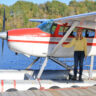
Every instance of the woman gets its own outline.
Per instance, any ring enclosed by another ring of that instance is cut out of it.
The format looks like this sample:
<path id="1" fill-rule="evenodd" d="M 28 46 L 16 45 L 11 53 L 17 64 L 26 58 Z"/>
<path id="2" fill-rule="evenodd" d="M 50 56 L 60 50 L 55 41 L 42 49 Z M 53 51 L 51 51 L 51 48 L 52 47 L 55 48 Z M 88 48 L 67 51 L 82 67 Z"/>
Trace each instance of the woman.
<path id="1" fill-rule="evenodd" d="M 82 36 L 82 30 L 83 29 L 79 28 L 77 30 L 77 36 L 68 44 L 67 45 L 63 44 L 63 47 L 67 47 L 68 48 L 74 46 L 74 76 L 73 80 L 77 80 L 77 76 L 78 66 L 79 64 L 79 80 L 82 81 L 82 76 L 83 66 L 84 56 L 86 59 L 87 55 L 87 42 L 86 38 Z"/>

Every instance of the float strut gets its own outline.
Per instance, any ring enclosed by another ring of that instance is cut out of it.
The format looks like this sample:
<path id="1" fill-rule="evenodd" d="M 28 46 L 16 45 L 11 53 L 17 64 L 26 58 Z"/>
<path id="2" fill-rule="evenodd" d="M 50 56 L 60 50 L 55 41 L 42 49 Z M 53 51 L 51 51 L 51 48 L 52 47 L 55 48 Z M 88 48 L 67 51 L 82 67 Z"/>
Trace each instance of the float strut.
<path id="1" fill-rule="evenodd" d="M 47 65 L 48 57 L 46 57 L 43 64 L 42 65 L 42 66 L 37 76 L 37 79 L 41 79 L 40 78 L 43 72 L 46 65 Z"/>
<path id="2" fill-rule="evenodd" d="M 93 69 L 94 60 L 94 56 L 91 56 L 91 60 L 90 69 L 89 75 L 89 79 L 92 79 L 92 75 Z"/>

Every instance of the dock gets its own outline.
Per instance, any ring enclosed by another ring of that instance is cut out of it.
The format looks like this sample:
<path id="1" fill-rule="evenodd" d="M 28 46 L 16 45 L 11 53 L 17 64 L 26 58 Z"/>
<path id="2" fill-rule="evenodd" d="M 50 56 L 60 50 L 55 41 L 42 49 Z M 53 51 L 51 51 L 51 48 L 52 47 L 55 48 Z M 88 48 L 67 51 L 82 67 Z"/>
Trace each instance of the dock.
<path id="1" fill-rule="evenodd" d="M 96 86 L 91 86 L 93 87 L 86 87 L 74 88 L 70 88 L 56 89 L 48 89 L 46 90 L 47 89 L 43 90 L 31 90 L 23 91 L 9 92 L 0 93 L 0 96 L 96 96 Z"/>

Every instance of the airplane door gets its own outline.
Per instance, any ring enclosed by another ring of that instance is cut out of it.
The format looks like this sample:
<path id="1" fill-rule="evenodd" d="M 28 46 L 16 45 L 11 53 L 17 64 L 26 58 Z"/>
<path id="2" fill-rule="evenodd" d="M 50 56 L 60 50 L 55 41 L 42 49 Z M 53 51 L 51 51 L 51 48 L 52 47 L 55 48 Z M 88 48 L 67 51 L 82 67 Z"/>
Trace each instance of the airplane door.
<path id="1" fill-rule="evenodd" d="M 50 37 L 49 45 L 48 50 L 48 54 L 50 54 L 56 45 L 57 43 L 56 37 L 55 34 L 56 36 L 57 26 L 58 28 L 57 24 L 53 23 L 50 29 L 51 36 Z"/>

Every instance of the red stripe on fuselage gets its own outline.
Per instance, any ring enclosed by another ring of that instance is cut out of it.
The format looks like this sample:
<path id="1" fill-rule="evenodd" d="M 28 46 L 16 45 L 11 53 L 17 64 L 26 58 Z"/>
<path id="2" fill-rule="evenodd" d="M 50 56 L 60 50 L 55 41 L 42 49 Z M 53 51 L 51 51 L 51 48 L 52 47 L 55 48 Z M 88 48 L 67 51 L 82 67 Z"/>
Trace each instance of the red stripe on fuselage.
<path id="1" fill-rule="evenodd" d="M 44 41 L 31 41 L 19 40 L 8 40 L 8 42 L 17 42 L 30 43 L 37 43 L 50 44 L 58 44 L 58 42 L 54 42 Z"/>
<path id="2" fill-rule="evenodd" d="M 34 43 L 47 44 L 58 44 L 60 42 L 56 42 L 46 41 L 31 41 L 19 40 L 8 40 L 8 42 L 19 42 L 23 43 L 21 42 L 26 43 Z M 96 46 L 96 43 L 87 43 L 88 46 Z M 68 44 L 70 42 L 65 42 L 62 44 Z"/>
<path id="3" fill-rule="evenodd" d="M 51 37 L 51 34 L 44 32 L 38 28 L 27 28 L 25 29 L 19 29 L 9 30 L 8 32 L 8 36 L 26 36 L 39 37 Z"/>

